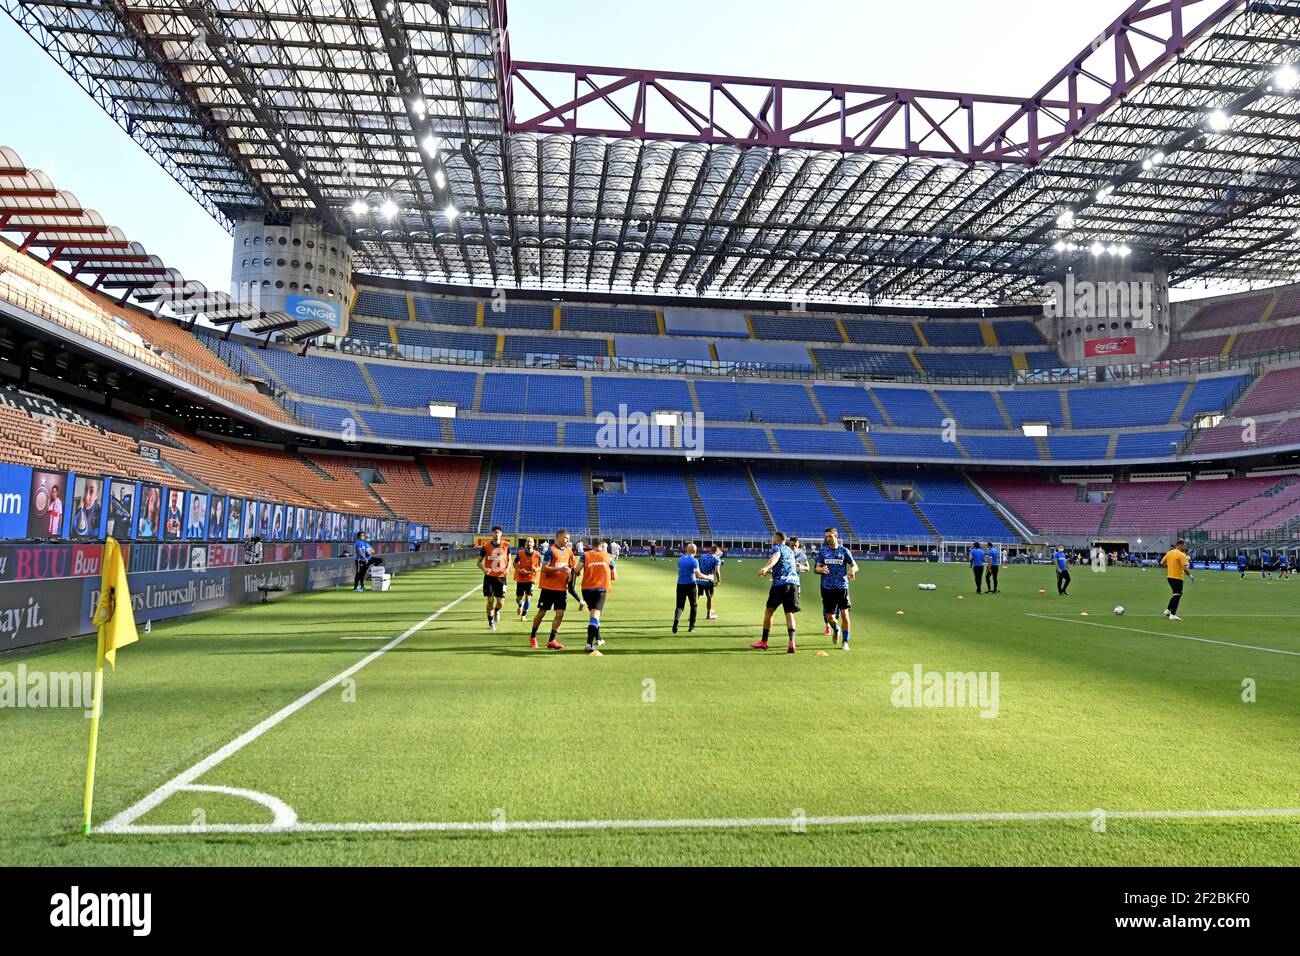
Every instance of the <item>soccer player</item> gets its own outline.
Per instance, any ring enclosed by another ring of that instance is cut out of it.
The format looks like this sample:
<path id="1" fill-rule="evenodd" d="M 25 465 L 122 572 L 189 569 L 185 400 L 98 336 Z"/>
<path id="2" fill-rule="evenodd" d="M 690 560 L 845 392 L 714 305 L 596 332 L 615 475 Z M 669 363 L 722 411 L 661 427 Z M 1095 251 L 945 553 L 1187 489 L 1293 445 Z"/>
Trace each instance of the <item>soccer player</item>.
<path id="1" fill-rule="evenodd" d="M 762 577 L 771 573 L 772 581 L 765 609 L 762 639 L 751 644 L 752 649 L 768 650 L 768 639 L 773 611 L 780 606 L 784 610 L 788 634 L 787 654 L 796 653 L 796 633 L 795 614 L 799 612 L 799 575 L 795 555 L 787 544 L 785 534 L 777 530 L 773 535 L 769 557 L 758 573 Z"/>
<path id="2" fill-rule="evenodd" d="M 597 648 L 605 643 L 601 633 L 601 617 L 608 590 L 617 577 L 615 561 L 603 540 L 597 539 L 583 553 L 580 560 L 582 571 L 582 596 L 584 604 L 589 610 L 586 651 L 590 655 L 599 655 Z"/>
<path id="3" fill-rule="evenodd" d="M 1001 552 L 999 547 L 992 542 L 987 542 L 986 557 L 988 564 L 986 575 L 987 579 L 988 593 L 999 593 L 999 575 L 1001 560 Z"/>
<path id="4" fill-rule="evenodd" d="M 1069 570 L 1069 562 L 1066 553 L 1058 546 L 1052 556 L 1053 563 L 1055 563 L 1058 595 L 1067 596 L 1071 578 Z"/>
<path id="5" fill-rule="evenodd" d="M 548 611 L 554 610 L 555 614 L 552 623 L 549 640 L 546 646 L 553 650 L 563 650 L 564 646 L 558 640 L 558 634 L 567 606 L 567 595 L 572 589 L 573 572 L 577 564 L 577 560 L 569 543 L 569 533 L 562 528 L 556 535 L 553 543 L 543 554 L 539 575 L 540 595 L 530 637 L 530 648 L 538 648 L 537 633 Z"/>
<path id="6" fill-rule="evenodd" d="M 1281 552 L 1277 558 L 1277 565 L 1279 572 L 1279 579 L 1289 580 L 1291 576 L 1291 569 L 1290 556 L 1285 552 Z"/>
<path id="7" fill-rule="evenodd" d="M 796 570 L 800 573 L 808 573 L 810 569 L 809 561 L 798 536 L 791 536 L 788 541 L 788 545 L 794 553 L 796 562 Z"/>
<path id="8" fill-rule="evenodd" d="M 1179 539 L 1176 543 L 1175 548 L 1169 551 L 1160 561 L 1160 565 L 1166 567 L 1168 581 L 1172 594 L 1164 615 L 1171 621 L 1182 621 L 1177 613 L 1183 590 L 1184 581 L 1190 562 L 1187 552 L 1187 541 Z"/>
<path id="9" fill-rule="evenodd" d="M 365 591 L 364 584 L 365 577 L 374 562 L 374 553 L 364 531 L 358 531 L 354 544 L 354 555 L 356 570 L 354 585 L 354 591 L 361 592 Z"/>
<path id="10" fill-rule="evenodd" d="M 506 577 L 509 569 L 510 553 L 510 544 L 503 537 L 502 529 L 497 526 L 492 529 L 492 539 L 481 547 L 476 564 L 484 573 L 482 592 L 486 600 L 486 612 L 489 631 L 495 631 L 503 603 Z"/>
<path id="11" fill-rule="evenodd" d="M 1266 551 L 1261 551 L 1260 556 L 1260 566 L 1262 579 L 1268 579 L 1270 570 L 1272 565 L 1272 557 L 1270 552 Z"/>
<path id="12" fill-rule="evenodd" d="M 714 606 L 714 592 L 715 586 L 720 584 L 721 578 L 721 568 L 724 562 L 722 556 L 724 552 L 720 545 L 714 545 L 712 551 L 707 551 L 700 555 L 698 559 L 700 570 L 710 577 L 710 581 L 699 583 L 699 594 L 705 598 L 706 604 L 706 620 L 716 620 L 717 616 Z"/>
<path id="13" fill-rule="evenodd" d="M 985 569 L 985 553 L 977 541 L 969 553 L 969 560 L 970 566 L 974 574 L 976 593 L 978 594 L 982 593 Z"/>
<path id="14" fill-rule="evenodd" d="M 535 538 L 526 537 L 523 548 L 515 551 L 514 576 L 516 588 L 517 617 L 522 620 L 526 618 L 534 592 L 542 558 L 535 546 Z"/>
<path id="15" fill-rule="evenodd" d="M 621 553 L 622 549 L 619 541 L 615 540 L 611 542 L 610 541 L 608 549 L 611 556 L 616 562 Z"/>
<path id="16" fill-rule="evenodd" d="M 1248 557 L 1243 551 L 1237 555 L 1237 568 L 1239 573 L 1240 579 L 1244 580 L 1246 577 L 1248 569 Z"/>
<path id="17" fill-rule="evenodd" d="M 832 632 L 832 645 L 842 637 L 841 649 L 847 652 L 850 648 L 850 611 L 849 582 L 855 578 L 858 568 L 857 563 L 849 549 L 840 543 L 837 528 L 832 527 L 825 530 L 823 544 L 816 553 L 815 571 L 821 578 L 821 590 L 823 613 L 828 627 Z"/>
<path id="18" fill-rule="evenodd" d="M 688 632 L 693 632 L 696 624 L 698 605 L 698 585 L 707 581 L 712 581 L 711 577 L 703 572 L 699 561 L 696 557 L 697 547 L 693 542 L 687 544 L 684 554 L 679 558 L 674 617 L 672 627 L 672 633 L 678 633 L 680 616 L 685 605 L 689 601 L 690 609 L 688 624 Z"/>

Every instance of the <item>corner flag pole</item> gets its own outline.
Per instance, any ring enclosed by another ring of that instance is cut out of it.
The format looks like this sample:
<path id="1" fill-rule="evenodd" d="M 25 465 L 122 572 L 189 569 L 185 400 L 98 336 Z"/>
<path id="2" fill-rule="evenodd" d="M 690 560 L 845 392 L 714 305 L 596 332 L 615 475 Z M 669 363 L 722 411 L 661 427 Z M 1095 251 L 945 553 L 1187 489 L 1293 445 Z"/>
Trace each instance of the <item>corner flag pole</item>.
<path id="1" fill-rule="evenodd" d="M 89 836 L 91 832 L 91 823 L 99 724 L 103 701 L 103 668 L 102 662 L 96 667 L 91 710 L 89 747 L 85 783 L 83 805 L 83 835 Z"/>

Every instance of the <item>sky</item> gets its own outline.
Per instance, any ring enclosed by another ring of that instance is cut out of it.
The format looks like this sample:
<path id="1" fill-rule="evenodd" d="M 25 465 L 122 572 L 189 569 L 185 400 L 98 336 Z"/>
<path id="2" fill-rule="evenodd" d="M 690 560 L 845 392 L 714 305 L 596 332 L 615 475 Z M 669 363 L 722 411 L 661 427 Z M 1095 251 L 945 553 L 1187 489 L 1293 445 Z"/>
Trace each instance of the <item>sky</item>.
<path id="1" fill-rule="evenodd" d="M 510 0 L 510 28 L 513 57 L 520 59 L 855 83 L 1022 96 L 1035 92 L 1125 9 L 1131 0 L 909 0 L 656 0 Z M 0 16 L 0 143 L 14 148 L 29 166 L 44 170 L 54 181 L 186 276 L 223 290 L 229 283 L 231 237 L 6 15 Z"/>

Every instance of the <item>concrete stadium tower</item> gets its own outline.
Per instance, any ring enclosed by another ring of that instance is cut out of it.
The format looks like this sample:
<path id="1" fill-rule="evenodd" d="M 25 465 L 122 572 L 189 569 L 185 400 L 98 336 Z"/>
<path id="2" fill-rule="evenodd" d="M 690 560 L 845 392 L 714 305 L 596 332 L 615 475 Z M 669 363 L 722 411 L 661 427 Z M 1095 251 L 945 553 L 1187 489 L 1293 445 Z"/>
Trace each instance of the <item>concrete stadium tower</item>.
<path id="1" fill-rule="evenodd" d="M 1100 367 L 1136 364 L 1154 361 L 1170 343 L 1171 327 L 1167 266 L 1159 261 L 1138 265 L 1119 255 L 1093 252 L 1079 267 L 1064 274 L 1059 280 L 1046 284 L 1044 330 L 1069 367 Z"/>
<path id="2" fill-rule="evenodd" d="M 263 311 L 284 312 L 297 319 L 319 319 L 328 323 L 334 335 L 342 335 L 347 329 L 348 313 L 354 294 L 352 279 L 352 251 L 345 238 L 329 232 L 313 220 L 296 218 L 289 225 L 268 225 L 261 218 L 241 220 L 235 227 L 231 272 L 231 292 L 242 302 L 256 303 Z"/>

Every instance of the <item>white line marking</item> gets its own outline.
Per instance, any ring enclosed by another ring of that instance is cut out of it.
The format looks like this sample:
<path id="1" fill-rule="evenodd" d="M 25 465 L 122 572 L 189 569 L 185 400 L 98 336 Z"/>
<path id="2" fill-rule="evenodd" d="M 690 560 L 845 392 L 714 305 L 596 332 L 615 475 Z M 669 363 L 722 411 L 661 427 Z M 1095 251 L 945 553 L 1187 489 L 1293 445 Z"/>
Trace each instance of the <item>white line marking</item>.
<path id="1" fill-rule="evenodd" d="M 1008 823 L 1055 821 L 1091 821 L 1098 811 L 1069 811 L 887 814 L 854 816 L 731 818 L 704 818 L 617 820 L 517 821 L 297 823 L 286 828 L 271 824 L 214 824 L 203 827 L 180 825 L 126 825 L 110 831 L 119 834 L 144 835 L 381 832 L 498 832 L 785 828 L 797 824 L 828 827 L 947 823 Z M 1106 820 L 1205 820 L 1284 819 L 1300 817 L 1300 808 L 1103 811 Z"/>
<path id="2" fill-rule="evenodd" d="M 271 795 L 248 789 L 214 785 L 190 784 L 177 789 L 183 792 L 199 792 L 214 793 L 248 799 L 265 807 L 272 812 L 273 822 L 269 826 L 277 830 L 289 829 L 298 823 L 297 813 L 285 802 Z"/>
<path id="3" fill-rule="evenodd" d="M 1296 657 L 1300 657 L 1300 651 L 1290 651 L 1260 646 L 1243 644 L 1137 628 L 1133 628 L 1110 624 L 1067 618 L 1052 617 L 1030 612 L 1027 616 L 1053 621 L 1059 623 L 1071 623 L 1144 634 L 1235 648 L 1252 650 Z"/>
<path id="4" fill-rule="evenodd" d="M 275 713 L 180 774 L 104 824 L 94 830 L 98 833 L 109 833 L 120 830 L 156 807 L 179 790 L 190 785 L 201 776 L 331 689 L 350 677 L 431 623 L 466 598 L 481 591 L 476 586 L 353 665 Z"/>
<path id="5" fill-rule="evenodd" d="M 1197 619 L 1210 618 L 1284 618 L 1289 619 L 1300 618 L 1300 613 L 1267 613 L 1261 614 L 1215 613 L 1209 614 L 1197 613 L 1193 616 Z M 1027 612 L 1034 616 L 1045 618 L 1053 618 L 1068 619 L 1077 615 L 1073 613 L 1049 614 L 1044 614 L 1033 612 Z M 1140 617 L 1159 618 L 1165 615 L 1158 613 L 1144 613 L 1126 612 L 1125 617 Z"/>
<path id="6" fill-rule="evenodd" d="M 382 636 L 344 636 L 339 638 L 340 640 L 355 641 L 386 640 L 386 638 Z"/>

